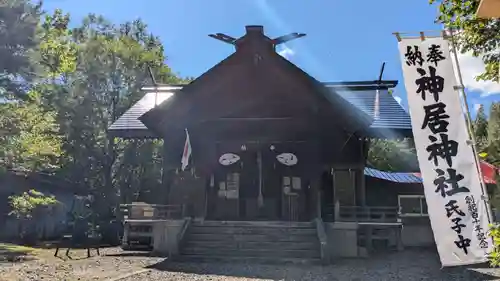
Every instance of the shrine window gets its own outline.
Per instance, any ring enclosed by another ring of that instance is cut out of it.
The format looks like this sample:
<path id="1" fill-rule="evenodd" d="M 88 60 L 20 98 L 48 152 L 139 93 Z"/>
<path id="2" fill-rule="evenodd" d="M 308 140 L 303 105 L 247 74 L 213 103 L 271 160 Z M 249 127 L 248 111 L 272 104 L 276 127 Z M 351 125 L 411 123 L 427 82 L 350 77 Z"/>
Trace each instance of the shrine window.
<path id="1" fill-rule="evenodd" d="M 284 176 L 283 179 L 282 183 L 283 193 L 287 195 L 292 194 L 302 189 L 301 177 L 292 177 Z"/>
<path id="2" fill-rule="evenodd" d="M 240 174 L 238 173 L 227 173 L 224 181 L 219 182 L 218 196 L 222 198 L 233 199 L 237 199 L 239 196 Z"/>
<path id="3" fill-rule="evenodd" d="M 399 209 L 401 213 L 401 216 L 414 217 L 421 217 L 428 216 L 427 204 L 424 195 L 398 195 L 398 201 Z"/>

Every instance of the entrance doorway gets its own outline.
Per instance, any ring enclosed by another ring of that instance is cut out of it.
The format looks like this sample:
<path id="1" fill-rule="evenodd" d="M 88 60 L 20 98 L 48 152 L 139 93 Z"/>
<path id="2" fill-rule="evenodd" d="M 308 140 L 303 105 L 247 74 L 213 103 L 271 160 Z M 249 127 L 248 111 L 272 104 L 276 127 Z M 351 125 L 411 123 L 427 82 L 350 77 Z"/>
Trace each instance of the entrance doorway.
<path id="1" fill-rule="evenodd" d="M 215 170 L 209 192 L 209 210 L 208 215 L 209 219 L 226 220 L 278 220 L 297 221 L 306 219 L 304 212 L 306 210 L 307 194 L 306 184 L 295 165 L 297 159 L 280 159 L 283 153 L 279 153 L 274 145 L 254 144 L 246 144 L 238 147 L 240 149 L 230 149 L 230 145 L 218 145 L 217 150 L 219 162 Z"/>

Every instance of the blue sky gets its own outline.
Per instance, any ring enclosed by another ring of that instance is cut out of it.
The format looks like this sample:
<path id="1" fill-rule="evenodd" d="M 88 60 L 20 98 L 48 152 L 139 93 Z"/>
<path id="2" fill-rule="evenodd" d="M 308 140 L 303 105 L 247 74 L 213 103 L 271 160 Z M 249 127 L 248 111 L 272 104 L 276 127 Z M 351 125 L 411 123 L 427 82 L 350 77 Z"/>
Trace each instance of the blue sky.
<path id="1" fill-rule="evenodd" d="M 321 81 L 377 80 L 382 62 L 386 62 L 384 79 L 395 79 L 401 81 L 394 94 L 402 99 L 402 103 L 406 108 L 406 97 L 396 40 L 392 33 L 409 31 L 436 30 L 441 27 L 433 22 L 437 11 L 437 6 L 430 6 L 426 0 L 386 0 L 382 1 L 364 0 L 316 0 L 312 1 L 296 0 L 151 0 L 144 1 L 130 0 L 87 0 L 83 1 L 71 0 L 45 0 L 45 8 L 48 12 L 58 7 L 70 13 L 73 21 L 79 22 L 87 14 L 91 12 L 102 15 L 116 23 L 141 18 L 148 24 L 150 31 L 159 36 L 164 44 L 169 66 L 180 75 L 196 77 L 233 52 L 233 47 L 206 36 L 210 34 L 220 32 L 236 37 L 243 35 L 245 25 L 263 25 L 268 36 L 275 37 L 292 32 L 307 33 L 306 37 L 287 43 L 284 53 L 287 58 Z M 479 61 L 466 56 L 461 56 L 462 61 L 461 65 L 468 92 L 471 109 L 482 103 L 487 107 L 493 101 L 500 101 L 500 86 L 489 83 L 476 83 L 472 78 L 482 69 Z"/>

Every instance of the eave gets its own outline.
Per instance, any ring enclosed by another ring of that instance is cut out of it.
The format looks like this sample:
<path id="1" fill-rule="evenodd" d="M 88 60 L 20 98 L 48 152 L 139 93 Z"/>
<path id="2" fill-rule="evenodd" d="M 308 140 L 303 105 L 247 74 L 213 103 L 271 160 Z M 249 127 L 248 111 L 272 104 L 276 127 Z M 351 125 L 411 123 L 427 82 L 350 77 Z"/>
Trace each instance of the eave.
<path id="1" fill-rule="evenodd" d="M 492 19 L 493 18 L 500 18 L 500 0 L 481 0 L 479 4 L 478 8 L 476 12 L 476 16 L 480 18 Z"/>

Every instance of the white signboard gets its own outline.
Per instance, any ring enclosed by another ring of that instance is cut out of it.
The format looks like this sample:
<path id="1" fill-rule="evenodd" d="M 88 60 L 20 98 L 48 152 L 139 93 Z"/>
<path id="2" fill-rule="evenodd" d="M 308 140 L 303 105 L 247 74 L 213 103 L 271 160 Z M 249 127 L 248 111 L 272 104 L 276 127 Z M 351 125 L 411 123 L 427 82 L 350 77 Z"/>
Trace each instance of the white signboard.
<path id="1" fill-rule="evenodd" d="M 487 237 L 489 220 L 487 207 L 483 194 L 472 148 L 466 141 L 470 139 L 459 94 L 453 87 L 457 85 L 447 40 L 440 38 L 427 38 L 423 41 L 419 38 L 409 38 L 400 40 L 399 47 L 415 142 L 432 229 L 442 265 L 447 266 L 463 265 L 484 262 L 488 253 L 492 248 L 492 240 Z"/>

